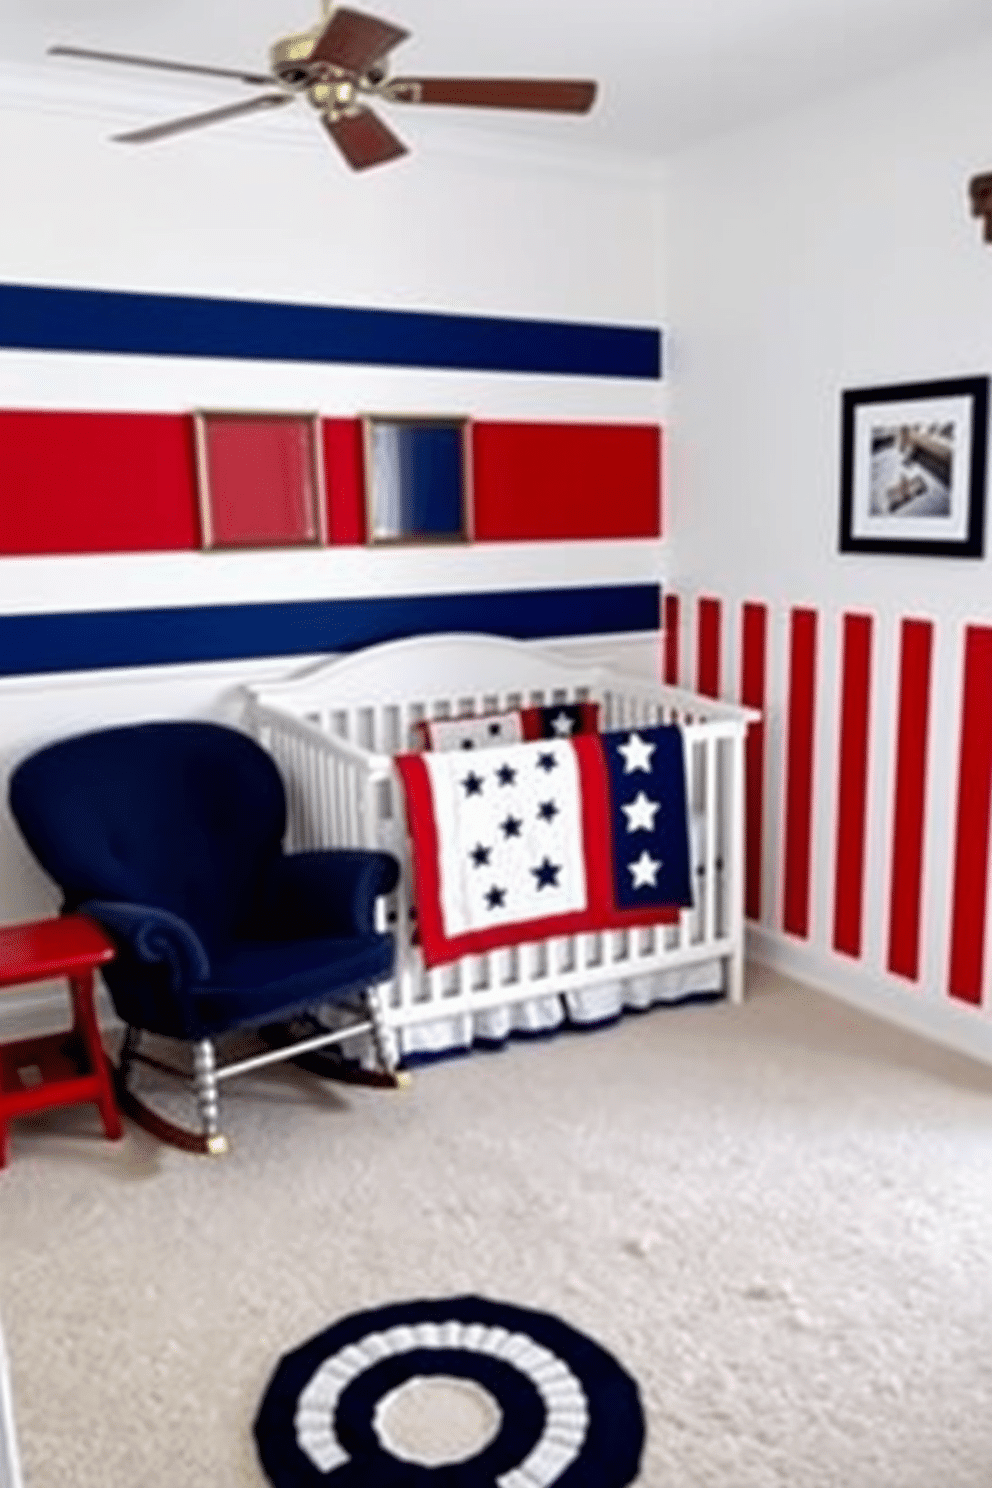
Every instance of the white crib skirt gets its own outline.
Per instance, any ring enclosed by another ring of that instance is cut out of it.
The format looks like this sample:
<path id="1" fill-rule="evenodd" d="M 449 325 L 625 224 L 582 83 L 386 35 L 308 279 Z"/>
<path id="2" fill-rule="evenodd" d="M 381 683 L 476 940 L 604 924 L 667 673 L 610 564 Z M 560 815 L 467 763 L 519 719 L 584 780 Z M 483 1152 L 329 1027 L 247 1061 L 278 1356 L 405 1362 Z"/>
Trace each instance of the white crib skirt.
<path id="1" fill-rule="evenodd" d="M 720 995 L 724 990 L 722 961 L 713 960 L 672 968 L 652 974 L 611 980 L 567 993 L 532 998 L 487 1009 L 408 1025 L 394 1031 L 401 1060 L 463 1052 L 475 1047 L 494 1047 L 515 1036 L 545 1036 L 568 1026 L 591 1027 L 613 1021 L 627 1011 L 643 1011 L 655 1005 L 678 1002 L 695 996 Z"/>

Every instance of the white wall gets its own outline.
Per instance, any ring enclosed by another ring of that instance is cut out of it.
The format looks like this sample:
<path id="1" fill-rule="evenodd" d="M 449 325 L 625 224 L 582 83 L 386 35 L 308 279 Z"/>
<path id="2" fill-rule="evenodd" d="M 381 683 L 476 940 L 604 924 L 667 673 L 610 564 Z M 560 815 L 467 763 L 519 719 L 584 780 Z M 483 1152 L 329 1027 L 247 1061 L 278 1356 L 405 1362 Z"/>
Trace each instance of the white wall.
<path id="1" fill-rule="evenodd" d="M 992 251 L 969 212 L 967 182 L 992 164 L 992 48 L 986 47 L 816 106 L 770 125 L 710 143 L 669 162 L 665 192 L 670 303 L 669 572 L 690 613 L 700 592 L 724 599 L 724 693 L 736 695 L 739 604 L 746 599 L 770 604 L 771 666 L 764 856 L 765 896 L 755 946 L 834 989 L 992 1054 L 988 1025 L 947 1004 L 946 987 L 963 623 L 990 621 L 990 555 L 982 561 L 839 555 L 838 536 L 841 389 L 992 371 Z M 928 794 L 924 964 L 919 986 L 889 976 L 884 960 L 889 884 L 898 623 L 906 615 L 935 621 L 934 721 Z M 840 615 L 850 609 L 876 615 L 871 731 L 865 949 L 859 961 L 831 950 Z M 782 755 L 788 609 L 809 604 L 821 614 L 814 795 L 813 917 L 808 941 L 781 933 Z"/>

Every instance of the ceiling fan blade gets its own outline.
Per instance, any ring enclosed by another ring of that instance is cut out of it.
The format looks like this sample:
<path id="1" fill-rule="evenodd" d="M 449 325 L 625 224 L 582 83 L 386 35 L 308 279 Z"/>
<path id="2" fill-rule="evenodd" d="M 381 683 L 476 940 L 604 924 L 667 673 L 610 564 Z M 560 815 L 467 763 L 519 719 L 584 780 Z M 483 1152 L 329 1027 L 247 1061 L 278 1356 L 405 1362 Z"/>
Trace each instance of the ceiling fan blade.
<path id="1" fill-rule="evenodd" d="M 172 135 L 206 126 L 246 114 L 283 105 L 293 101 L 293 95 L 286 93 L 272 93 L 227 106 L 178 118 L 113 136 L 114 140 L 120 142 L 139 143 L 150 142 Z"/>
<path id="2" fill-rule="evenodd" d="M 329 134 L 351 167 L 358 170 L 380 165 L 407 153 L 407 147 L 370 109 L 362 108 L 335 118 L 324 116 L 323 122 Z"/>
<path id="3" fill-rule="evenodd" d="M 393 78 L 387 85 L 385 94 L 394 101 L 474 107 L 531 110 L 574 113 L 585 113 L 592 107 L 597 91 L 597 84 L 589 80 L 433 78 Z"/>
<path id="4" fill-rule="evenodd" d="M 397 44 L 409 36 L 409 32 L 372 15 L 345 7 L 339 7 L 333 12 L 327 25 L 317 40 L 307 60 L 323 62 L 357 75 L 362 76 Z"/>
<path id="5" fill-rule="evenodd" d="M 56 45 L 48 48 L 48 55 L 64 56 L 102 61 L 116 62 L 164 70 L 232 78 L 254 85 L 271 84 L 277 80 L 270 74 L 263 74 L 204 65 L 178 62 L 63 45 Z"/>

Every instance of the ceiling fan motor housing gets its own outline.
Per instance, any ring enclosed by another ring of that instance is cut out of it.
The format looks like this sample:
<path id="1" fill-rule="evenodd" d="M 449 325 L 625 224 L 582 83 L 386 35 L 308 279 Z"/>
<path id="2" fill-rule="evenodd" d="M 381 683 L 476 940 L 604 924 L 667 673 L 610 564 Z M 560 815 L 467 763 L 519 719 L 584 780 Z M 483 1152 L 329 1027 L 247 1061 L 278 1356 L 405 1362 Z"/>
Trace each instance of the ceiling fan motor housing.
<path id="1" fill-rule="evenodd" d="M 310 64 L 308 60 L 324 27 L 316 26 L 305 31 L 285 37 L 274 43 L 270 50 L 270 63 L 273 71 L 285 85 L 295 89 L 302 89 L 311 83 L 320 81 L 327 68 L 319 64 Z"/>

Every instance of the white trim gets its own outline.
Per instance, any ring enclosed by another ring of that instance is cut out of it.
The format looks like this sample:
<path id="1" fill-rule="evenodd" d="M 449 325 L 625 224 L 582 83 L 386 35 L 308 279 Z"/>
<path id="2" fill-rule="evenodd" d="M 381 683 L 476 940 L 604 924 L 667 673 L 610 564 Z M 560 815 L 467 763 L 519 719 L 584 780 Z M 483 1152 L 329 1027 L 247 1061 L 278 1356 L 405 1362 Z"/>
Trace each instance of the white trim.
<path id="1" fill-rule="evenodd" d="M 70 1010 L 65 983 L 53 981 L 6 992 L 0 1004 L 0 1042 L 5 1043 L 49 1033 L 68 1027 Z M 95 998 L 95 1008 L 98 1023 L 103 1030 L 119 1029 L 123 1026 L 114 1009 L 105 987 L 98 980 Z"/>
<path id="2" fill-rule="evenodd" d="M 992 1023 L 979 1010 L 945 997 L 938 1000 L 924 986 L 870 973 L 861 962 L 851 961 L 848 968 L 842 956 L 826 955 L 807 943 L 752 923 L 746 930 L 747 959 L 802 982 L 865 1013 L 985 1065 L 992 1065 Z"/>

